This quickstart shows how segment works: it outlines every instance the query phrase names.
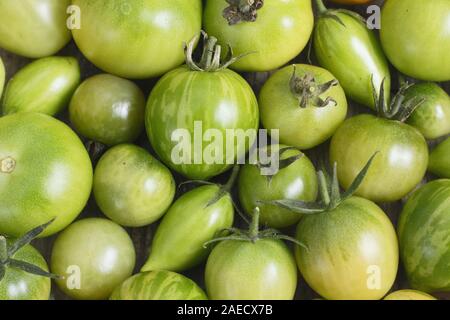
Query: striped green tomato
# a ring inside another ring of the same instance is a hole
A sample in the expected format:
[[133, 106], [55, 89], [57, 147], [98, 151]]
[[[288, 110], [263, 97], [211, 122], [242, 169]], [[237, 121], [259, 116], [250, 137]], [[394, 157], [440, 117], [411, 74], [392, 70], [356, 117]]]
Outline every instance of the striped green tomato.
[[80, 68], [77, 60], [72, 57], [50, 57], [37, 60], [31, 63], [17, 73], [9, 82], [6, 88], [3, 102], [2, 111], [3, 115], [20, 112], [38, 112], [47, 114], [52, 116], [63, 110], [68, 104], [72, 95], [79, 84], [80, 78]]
[[207, 300], [207, 297], [202, 289], [194, 282], [183, 275], [168, 271], [155, 271], [151, 272], [140, 273], [128, 279], [115, 289], [110, 298], [110, 300]]
[[296, 247], [296, 258], [299, 269], [308, 284], [319, 294], [323, 297], [330, 300], [365, 300], [380, 299], [389, 291], [395, 280], [398, 267], [398, 245], [395, 230], [390, 220], [376, 204], [368, 200], [357, 197], [350, 197], [333, 210], [311, 215], [306, 215], [300, 220], [297, 230], [297, 240], [305, 244], [310, 250], [300, 247]]
[[208, 259], [205, 271], [205, 279], [208, 296], [215, 300], [293, 300], [297, 285], [297, 272], [294, 257], [288, 248], [281, 240], [269, 239], [259, 239], [254, 242], [249, 241], [227, 240], [221, 242], [212, 251]]
[[[3, 279], [0, 282], [0, 300], [48, 300], [50, 296], [51, 286], [51, 282], [50, 278], [34, 275], [21, 270], [10, 267], [6, 267], [6, 272]], [[11, 258], [32, 264], [48, 272], [48, 267], [46, 262], [42, 255], [33, 247], [31, 245], [27, 245], [18, 250]]]
[[[193, 71], [187, 66], [183, 66], [168, 73], [160, 79], [152, 91], [147, 104], [146, 115], [146, 127], [148, 136], [154, 149], [159, 156], [169, 167], [191, 179], [207, 179], [226, 171], [234, 162], [238, 154], [242, 155], [254, 141], [255, 137], [248, 139], [231, 141], [231, 147], [226, 143], [227, 129], [247, 131], [249, 129], [256, 131], [259, 125], [259, 117], [257, 100], [249, 84], [238, 74], [228, 69], [223, 69], [215, 71]], [[219, 144], [217, 149], [214, 142]]]
[[427, 292], [450, 292], [450, 274], [449, 270], [450, 260], [450, 180], [446, 179], [433, 181], [420, 188], [408, 200], [401, 214], [398, 226], [398, 232], [401, 256], [409, 282], [412, 288]]
[[429, 161], [428, 170], [434, 174], [440, 177], [445, 178], [450, 178], [450, 137], [449, 137], [438, 145], [435, 149], [431, 152]]
[[437, 299], [430, 295], [426, 293], [420, 291], [414, 290], [400, 290], [393, 292], [386, 296], [383, 300], [437, 300]]

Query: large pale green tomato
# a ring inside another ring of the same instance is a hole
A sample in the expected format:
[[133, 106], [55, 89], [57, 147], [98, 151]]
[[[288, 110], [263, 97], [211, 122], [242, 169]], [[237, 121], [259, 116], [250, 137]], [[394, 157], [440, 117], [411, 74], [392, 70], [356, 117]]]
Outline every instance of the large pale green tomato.
[[[0, 282], [0, 300], [48, 300], [50, 296], [51, 286], [51, 281], [49, 278], [31, 274], [21, 270], [9, 267], [7, 267], [4, 277]], [[46, 261], [36, 249], [30, 245], [27, 245], [18, 251], [10, 258], [32, 264], [48, 272], [48, 267]]]
[[381, 41], [385, 52], [391, 62], [398, 70], [407, 75], [418, 79], [430, 81], [446, 81], [450, 80], [450, 27], [450, 0], [387, 0], [383, 7], [381, 17], [382, 26], [380, 31]]
[[286, 245], [281, 240], [265, 239], [260, 239], [254, 242], [227, 240], [220, 243], [212, 250], [207, 262], [205, 272], [205, 282], [209, 298], [215, 300], [292, 300], [297, 286], [297, 272], [294, 257]]
[[[345, 119], [347, 112], [347, 101], [342, 87], [337, 84], [318, 97], [324, 101], [328, 98], [335, 100], [326, 106], [321, 107], [315, 104], [315, 101], [311, 99], [306, 106], [301, 107], [301, 102], [302, 96], [295, 94], [292, 90], [290, 83], [294, 70], [294, 66], [288, 66], [278, 71], [269, 78], [262, 88], [259, 97], [259, 104], [262, 124], [267, 130], [274, 129], [279, 130], [279, 136], [280, 142], [289, 145], [294, 146], [302, 150], [314, 147], [324, 142], [331, 137], [338, 127]], [[307, 65], [295, 65], [296, 75], [301, 78], [308, 74], [314, 77], [314, 81], [311, 88], [315, 89], [314, 85], [321, 85], [336, 79], [333, 75], [323, 68]], [[301, 89], [310, 89], [306, 87]]]
[[0, 0], [0, 47], [19, 55], [31, 58], [38, 58], [52, 55], [56, 53], [66, 45], [71, 40], [71, 34], [66, 24], [68, 18], [67, 9], [72, 2], [69, 0]]
[[330, 163], [337, 163], [339, 180], [342, 186], [347, 189], [360, 171], [374, 153], [378, 152], [364, 180], [358, 189], [356, 195], [378, 202], [384, 202], [397, 201], [411, 192], [424, 176], [428, 165], [428, 147], [424, 138], [418, 130], [406, 124], [397, 121], [384, 119], [371, 115], [363, 114], [346, 120], [332, 138], [330, 148]]
[[395, 230], [390, 220], [380, 208], [371, 201], [356, 197], [352, 197], [340, 204], [337, 208], [327, 212], [313, 215], [306, 215], [300, 220], [297, 230], [297, 239], [306, 245], [310, 250], [306, 250], [302, 247], [296, 247], [296, 257], [299, 269], [307, 282], [316, 292], [326, 299], [335, 300], [365, 300], [380, 299], [389, 291], [395, 280], [398, 267], [398, 245]]
[[64, 276], [65, 278], [56, 280], [58, 287], [66, 294], [74, 299], [92, 300], [107, 299], [115, 288], [132, 275], [135, 264], [135, 250], [131, 239], [125, 230], [115, 223], [109, 220], [97, 218], [90, 218], [75, 222], [62, 232], [57, 238], [52, 249], [51, 268], [52, 273]]
[[53, 234], [67, 227], [78, 215], [84, 207], [90, 195], [92, 184], [92, 167], [89, 156], [81, 141], [73, 131], [63, 123], [47, 115], [35, 113], [18, 113], [0, 118], [0, 233], [14, 237], [18, 237], [38, 226], [48, 222], [52, 219], [57, 218], [40, 236], [47, 236]]
[[172, 202], [175, 192], [175, 182], [171, 173], [168, 169], [144, 149], [130, 144], [123, 144], [112, 148], [105, 153], [99, 161], [95, 169], [93, 189], [96, 201], [103, 213], [114, 221], [124, 226], [133, 227], [139, 227], [153, 223], [163, 215]]
[[437, 299], [430, 295], [426, 293], [420, 291], [414, 290], [400, 290], [393, 292], [386, 296], [383, 300], [437, 300]]
[[278, 68], [287, 63], [298, 55], [305, 48], [313, 29], [314, 18], [311, 4], [311, 0], [264, 0], [261, 8], [256, 11], [256, 21], [243, 21], [230, 25], [224, 15], [224, 9], [230, 6], [230, 1], [224, 0], [207, 0], [204, 12], [204, 27], [206, 32], [216, 37], [223, 46], [230, 45], [236, 55], [250, 54], [233, 64], [232, 68], [242, 71], [266, 71]]
[[207, 300], [207, 297], [203, 290], [192, 280], [180, 274], [168, 271], [162, 271], [157, 271], [140, 273], [128, 279], [115, 289], [110, 298], [110, 300]]
[[2, 114], [8, 114], [20, 112], [38, 112], [47, 114], [52, 116], [63, 110], [68, 104], [72, 95], [78, 86], [80, 79], [80, 68], [77, 60], [72, 57], [50, 57], [37, 60], [31, 63], [19, 71], [9, 82], [6, 88], [2, 109]]
[[115, 0], [102, 1], [82, 0], [73, 0], [72, 3], [80, 8], [81, 16], [81, 28], [72, 30], [73, 36], [77, 45], [84, 55], [99, 68], [107, 72], [126, 78], [145, 78], [158, 76], [180, 65], [184, 61], [183, 48], [184, 43], [189, 41], [200, 32], [202, 8], [201, 0], [135, 0], [131, 1]]
[[[259, 114], [257, 100], [249, 84], [238, 74], [228, 69], [210, 72], [192, 71], [185, 65], [170, 72], [160, 79], [152, 91], [148, 101], [145, 115], [147, 133], [153, 147], [163, 162], [176, 171], [191, 179], [207, 179], [224, 172], [234, 164], [237, 157], [244, 154], [254, 142], [259, 124]], [[242, 139], [233, 139], [233, 135], [239, 135], [239, 131], [246, 136]], [[231, 138], [227, 138], [227, 130], [232, 133]], [[246, 135], [248, 129], [253, 135]]]
[[446, 179], [433, 181], [420, 188], [409, 198], [400, 216], [398, 227], [398, 234], [402, 261], [404, 265], [407, 277], [412, 288], [427, 292], [450, 292], [450, 275], [449, 271], [450, 259], [450, 180]]

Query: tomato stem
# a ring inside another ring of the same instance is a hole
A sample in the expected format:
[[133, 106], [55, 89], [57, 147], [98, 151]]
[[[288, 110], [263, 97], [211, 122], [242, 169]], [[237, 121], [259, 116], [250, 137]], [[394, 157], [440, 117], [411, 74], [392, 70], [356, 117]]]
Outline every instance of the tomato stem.
[[7, 241], [5, 237], [4, 236], [0, 236], [0, 265], [2, 265], [6, 262], [8, 258], [7, 247]]
[[252, 22], [256, 21], [257, 17], [257, 10], [263, 7], [265, 1], [261, 0], [226, 0], [230, 5], [224, 9], [222, 13], [223, 17], [227, 20], [229, 25], [233, 25], [242, 22]]
[[324, 5], [323, 0], [316, 0], [316, 4], [318, 11], [320, 14], [324, 13], [328, 10], [326, 6]]
[[238, 176], [240, 170], [240, 166], [239, 165], [235, 165], [232, 170], [230, 177], [226, 183], [223, 188], [225, 191], [230, 192], [235, 183]]
[[251, 239], [257, 239], [259, 232], [259, 225], [260, 211], [259, 207], [256, 207], [254, 210], [252, 217], [251, 223], [249, 227], [249, 235]]

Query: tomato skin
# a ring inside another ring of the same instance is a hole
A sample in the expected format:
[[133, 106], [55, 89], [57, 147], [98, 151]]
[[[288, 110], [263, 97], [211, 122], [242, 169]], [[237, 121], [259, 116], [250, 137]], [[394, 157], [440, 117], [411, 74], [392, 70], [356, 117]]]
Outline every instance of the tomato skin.
[[260, 239], [255, 242], [226, 240], [218, 244], [212, 251], [207, 262], [205, 272], [205, 281], [208, 295], [211, 300], [293, 300], [297, 284], [297, 274], [295, 260], [291, 252], [281, 240], [265, 239]]
[[352, 5], [366, 4], [371, 2], [373, 0], [330, 0], [333, 2], [341, 4]]
[[140, 227], [153, 223], [163, 215], [171, 204], [175, 194], [175, 181], [170, 171], [144, 149], [130, 144], [123, 144], [112, 148], [105, 153], [99, 161], [95, 169], [93, 189], [96, 201], [103, 213], [118, 224], [129, 227]]
[[47, 114], [52, 116], [63, 110], [68, 104], [72, 95], [76, 89], [80, 81], [80, 70], [78, 62], [74, 57], [49, 57], [37, 60], [31, 63], [17, 73], [9, 82], [6, 88], [3, 102], [2, 111], [4, 115], [19, 112], [38, 112]]
[[320, 17], [316, 23], [314, 34], [314, 47], [315, 53], [320, 65], [331, 72], [338, 80], [348, 96], [355, 101], [370, 108], [374, 108], [374, 103], [371, 77], [378, 93], [383, 79], [385, 79], [385, 96], [388, 101], [391, 83], [389, 67], [380, 45], [373, 32], [368, 29], [366, 25], [357, 19], [345, 13], [330, 10], [335, 15], [344, 23], [345, 27], [334, 19], [326, 16]]
[[116, 0], [104, 1], [72, 0], [73, 4], [79, 6], [82, 13], [82, 28], [73, 30], [73, 37], [78, 47], [87, 58], [102, 70], [126, 78], [146, 78], [159, 76], [176, 67], [184, 62], [183, 44], [189, 41], [200, 32], [202, 7], [201, 0], [170, 0], [164, 1], [142, 0], [128, 1]]
[[338, 177], [341, 185], [347, 189], [356, 176], [373, 154], [379, 152], [372, 164], [364, 180], [355, 194], [376, 202], [389, 202], [399, 200], [410, 192], [424, 177], [428, 163], [428, 147], [425, 140], [418, 130], [410, 126], [397, 121], [384, 119], [372, 115], [364, 114], [347, 119], [332, 138], [330, 148], [330, 163], [337, 162], [338, 170]]
[[[309, 252], [301, 247], [296, 247], [296, 260], [301, 273], [309, 285], [324, 298], [332, 300], [363, 300], [380, 299], [388, 292], [395, 280], [398, 267], [398, 244], [394, 228], [388, 217], [374, 202], [358, 197], [353, 197], [344, 201], [334, 210], [318, 214], [305, 216], [300, 220], [297, 230], [297, 239], [309, 247]], [[379, 289], [368, 288], [372, 266], [377, 266], [381, 274]]]
[[3, 87], [4, 89], [5, 75], [5, 69], [2, 60], [0, 56], [0, 98], [2, 97]]
[[[285, 144], [294, 146], [302, 150], [309, 149], [318, 145], [324, 142], [331, 137], [338, 127], [345, 119], [347, 112], [347, 102], [344, 91], [340, 85], [331, 88], [320, 97], [324, 100], [328, 97], [332, 98], [337, 102], [337, 106], [329, 106], [321, 108], [312, 106], [305, 108], [300, 107], [299, 100], [291, 91], [289, 83], [293, 73], [293, 66], [288, 66], [278, 71], [269, 78], [262, 88], [260, 93], [259, 100], [261, 119], [264, 129], [279, 129], [280, 142]], [[319, 67], [304, 65], [296, 65], [296, 75], [303, 76], [307, 73], [312, 74], [315, 78], [317, 83], [322, 84], [335, 79], [333, 75], [326, 70]]]
[[[227, 69], [214, 72], [204, 72], [192, 71], [185, 65], [168, 73], [156, 84], [151, 93], [147, 104], [145, 120], [148, 137], [155, 151], [165, 164], [176, 171], [191, 179], [207, 179], [224, 172], [229, 169], [237, 155], [244, 151], [248, 150], [248, 145], [234, 141], [234, 159], [226, 159], [225, 140], [221, 164], [209, 164], [205, 162], [201, 164], [196, 164], [194, 153], [195, 122], [200, 121], [204, 134], [208, 129], [219, 130], [222, 136], [226, 138], [226, 129], [257, 130], [259, 125], [259, 112], [256, 98], [249, 84], [239, 74]], [[172, 159], [172, 152], [179, 143], [171, 140], [172, 133], [180, 129], [187, 129], [191, 137], [190, 143], [192, 151], [191, 163], [176, 164]], [[210, 142], [204, 142], [202, 151], [203, 155]], [[255, 141], [251, 140], [250, 145]]]
[[[0, 282], [0, 300], [47, 300], [50, 298], [51, 286], [51, 280], [48, 278], [30, 274], [24, 271], [13, 268], [7, 267], [4, 278]], [[26, 245], [19, 250], [12, 258], [18, 260], [30, 263], [48, 272], [48, 267], [46, 261], [36, 249], [30, 245]]]
[[407, 120], [407, 123], [415, 127], [428, 139], [435, 139], [450, 134], [450, 98], [444, 90], [435, 83], [419, 83], [421, 84], [416, 84], [409, 88], [406, 93], [406, 99], [414, 98], [419, 99], [424, 99], [424, 101]]
[[[60, 233], [54, 244], [51, 259], [51, 269], [53, 273], [66, 276], [66, 279], [56, 280], [57, 285], [64, 293], [73, 298], [87, 300], [98, 300], [108, 298], [114, 289], [126, 279], [131, 276], [134, 268], [136, 256], [132, 240], [124, 229], [110, 220], [97, 218], [88, 218], [76, 222]], [[79, 267], [81, 281], [79, 289], [71, 289], [68, 285], [72, 280], [68, 277], [75, 274], [70, 268], [74, 266]]]
[[20, 1], [0, 0], [0, 20], [2, 23], [0, 26], [0, 47], [16, 54], [30, 58], [39, 58], [53, 55], [65, 46], [71, 40], [71, 34], [66, 25], [67, 14], [66, 13], [67, 7], [71, 4], [71, 0], [26, 0]]
[[216, 37], [223, 46], [230, 45], [236, 55], [252, 53], [232, 65], [233, 69], [250, 72], [272, 70], [282, 66], [297, 56], [305, 48], [313, 29], [314, 18], [310, 0], [285, 0], [265, 1], [263, 7], [257, 11], [258, 15], [255, 22], [241, 22], [230, 26], [227, 21], [222, 15], [223, 10], [230, 5], [224, 0], [207, 0], [204, 12], [204, 28], [207, 33]]
[[383, 300], [437, 300], [437, 299], [430, 295], [426, 293], [420, 291], [414, 290], [400, 290], [393, 292], [386, 296]]
[[[313, 202], [316, 200], [318, 192], [318, 184], [316, 172], [314, 166], [305, 154], [304, 156], [285, 168], [280, 170], [269, 182], [268, 177], [261, 175], [261, 172], [257, 165], [245, 164], [241, 169], [238, 182], [238, 188], [240, 202], [245, 211], [248, 215], [252, 215], [254, 208], [259, 206], [260, 212], [260, 220], [262, 224], [274, 228], [284, 228], [292, 225], [298, 222], [301, 216], [286, 209], [272, 205], [259, 203], [258, 201], [267, 201], [284, 199], [303, 200], [301, 201]], [[283, 152], [282, 159], [298, 155], [301, 151], [293, 150]], [[280, 149], [285, 148], [284, 144], [279, 146]], [[271, 149], [275, 147], [279, 147], [272, 144]]]
[[381, 41], [385, 52], [391, 62], [398, 70], [407, 75], [419, 79], [429, 81], [445, 81], [450, 80], [450, 57], [448, 53], [450, 49], [450, 26], [448, 22], [450, 15], [450, 2], [446, 0], [429, 1], [417, 0], [396, 0], [394, 1], [386, 1], [382, 9], [381, 18], [382, 27], [380, 31]]
[[450, 180], [446, 179], [431, 181], [419, 189], [409, 198], [401, 213], [398, 228], [398, 234], [400, 245], [400, 250], [401, 256], [409, 282], [412, 288], [426, 292], [450, 292], [450, 275], [448, 271], [448, 266], [450, 262], [450, 239], [448, 226], [450, 225]]
[[220, 187], [216, 185], [208, 185], [194, 189], [180, 197], [171, 207], [163, 219], [156, 232], [153, 240], [149, 258], [141, 271], [161, 270], [180, 271], [184, 271], [199, 264], [206, 259], [210, 249], [202, 247], [206, 242], [212, 240], [218, 233], [224, 229], [232, 227], [234, 216], [234, 210], [232, 200], [228, 193], [215, 203], [208, 206], [209, 202], [215, 198], [220, 191]]
[[[30, 230], [55, 218], [57, 219], [39, 236], [44, 237], [55, 233], [63, 229], [75, 219], [84, 207], [90, 195], [92, 184], [92, 165], [88, 154], [82, 143], [73, 131], [63, 123], [47, 115], [35, 113], [19, 113], [0, 118], [0, 161], [2, 165], [0, 172], [0, 233], [13, 237], [18, 237]], [[16, 163], [11, 170], [5, 170], [12, 161]]]
[[115, 289], [110, 298], [110, 300], [207, 300], [208, 298], [201, 288], [194, 282], [190, 279], [182, 275], [173, 272], [160, 270], [151, 272], [140, 273], [128, 279]]
[[434, 174], [442, 178], [450, 178], [450, 137], [441, 143], [431, 152], [430, 157], [429, 163], [428, 170]]
[[140, 134], [144, 127], [145, 97], [139, 87], [131, 81], [107, 74], [101, 74], [92, 77], [84, 81], [75, 92], [71, 100], [69, 107], [70, 120], [76, 131], [87, 138], [110, 146], [128, 142], [133, 142]]

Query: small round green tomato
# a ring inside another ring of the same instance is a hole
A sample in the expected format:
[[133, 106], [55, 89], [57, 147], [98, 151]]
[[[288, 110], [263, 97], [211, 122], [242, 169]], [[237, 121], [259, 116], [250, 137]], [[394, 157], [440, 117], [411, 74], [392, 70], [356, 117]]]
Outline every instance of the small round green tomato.
[[405, 95], [406, 99], [423, 99], [424, 101], [407, 120], [407, 123], [415, 127], [428, 139], [435, 139], [450, 133], [450, 96], [440, 87], [434, 83], [421, 83], [414, 85], [407, 90]]
[[102, 143], [106, 145], [114, 145], [134, 141], [142, 131], [144, 126], [145, 98], [141, 90], [131, 81], [107, 74], [101, 74], [92, 77], [84, 81], [75, 92], [69, 105], [70, 120], [75, 129], [83, 136], [94, 141]]
[[437, 300], [437, 299], [430, 295], [426, 293], [420, 291], [414, 290], [400, 290], [393, 292], [386, 296], [383, 300]]
[[[267, 129], [278, 129], [280, 142], [303, 150], [312, 148], [324, 142], [331, 137], [338, 127], [345, 119], [347, 112], [347, 101], [342, 87], [336, 83], [323, 93], [317, 87], [334, 80], [338, 82], [331, 73], [322, 68], [308, 65], [295, 65], [283, 68], [272, 75], [262, 88], [259, 98], [260, 113], [263, 126]], [[297, 83], [292, 83], [294, 70]], [[326, 103], [326, 98], [333, 99]]]
[[[282, 66], [300, 54], [307, 44], [313, 29], [313, 13], [310, 0], [275, 0], [255, 1], [251, 6], [253, 13], [249, 15], [241, 12], [232, 2], [239, 3], [243, 1], [207, 0], [204, 12], [204, 27], [206, 32], [216, 37], [223, 46], [230, 45], [236, 55], [252, 53], [233, 64], [232, 68], [242, 71], [268, 71]], [[263, 5], [259, 8], [255, 8], [259, 4]]]
[[166, 0], [162, 1], [148, 0], [135, 0], [131, 1], [117, 0], [100, 1], [82, 0], [73, 0], [72, 4], [80, 7], [81, 17], [81, 28], [72, 30], [74, 39], [78, 47], [84, 55], [99, 68], [107, 72], [126, 78], [145, 78], [158, 76], [180, 65], [184, 61], [183, 50], [183, 44], [191, 39], [200, 32], [201, 24], [202, 4], [201, 0]]
[[20, 112], [38, 112], [47, 114], [52, 116], [63, 110], [68, 104], [72, 95], [76, 89], [80, 81], [80, 68], [77, 60], [72, 57], [50, 57], [37, 60], [31, 63], [22, 69], [11, 79], [6, 87], [2, 110], [3, 114], [8, 114]]
[[3, 87], [4, 89], [5, 75], [5, 69], [2, 60], [0, 56], [0, 98], [2, 97]]
[[424, 177], [428, 163], [428, 147], [424, 138], [417, 129], [398, 121], [384, 119], [372, 115], [364, 114], [347, 119], [333, 136], [330, 147], [330, 163], [337, 163], [339, 180], [342, 186], [347, 189], [368, 160], [374, 153], [379, 152], [375, 158], [364, 180], [355, 194], [376, 202], [385, 202], [396, 201], [407, 195]]
[[124, 226], [133, 227], [139, 227], [155, 222], [163, 215], [172, 202], [175, 192], [175, 182], [171, 173], [168, 169], [144, 149], [133, 145], [123, 144], [114, 147], [106, 152], [99, 161], [94, 173], [94, 182], [93, 189], [96, 201], [103, 213], [114, 221]]
[[[268, 204], [259, 203], [258, 201], [267, 201], [285, 199], [300, 200], [308, 202], [313, 202], [316, 200], [318, 191], [318, 184], [316, 172], [314, 167], [310, 160], [303, 154], [299, 159], [285, 168], [281, 168], [275, 175], [271, 176], [262, 175], [261, 169], [256, 165], [247, 164], [242, 167], [239, 178], [238, 186], [240, 202], [246, 213], [251, 215], [255, 207], [260, 207], [260, 220], [262, 224], [275, 228], [283, 228], [294, 224], [299, 221], [301, 215], [280, 207]], [[289, 150], [281, 154], [280, 160], [301, 155], [301, 152], [297, 150]], [[272, 153], [287, 147], [283, 145], [272, 145], [270, 149]], [[267, 148], [262, 151], [266, 152]]]
[[390, 0], [385, 2], [381, 15], [381, 25], [380, 36], [384, 51], [392, 63], [398, 70], [407, 75], [421, 80], [432, 81], [450, 81], [450, 25], [449, 21], [450, 1], [446, 0], [435, 0], [431, 1], [421, 0]]
[[112, 221], [98, 218], [90, 218], [75, 222], [62, 232], [55, 241], [52, 252], [51, 261], [51, 272], [66, 277], [55, 281], [64, 293], [73, 298], [87, 300], [98, 300], [108, 298], [116, 287], [132, 275], [135, 264], [135, 251], [132, 240], [124, 229]]
[[313, 215], [306, 215], [300, 220], [297, 230], [297, 240], [305, 244], [309, 250], [297, 246], [295, 252], [299, 269], [308, 284], [319, 294], [323, 297], [330, 300], [370, 300], [380, 299], [389, 291], [395, 280], [398, 267], [398, 244], [394, 227], [385, 213], [374, 203], [363, 198], [353, 197], [343, 201], [336, 209]]
[[35, 113], [18, 113], [0, 118], [0, 233], [13, 237], [18, 237], [38, 226], [48, 222], [53, 218], [57, 218], [40, 236], [49, 236], [67, 227], [81, 212], [90, 196], [92, 185], [92, 166], [88, 153], [77, 135], [65, 124], [47, 115]]
[[19, 55], [31, 58], [38, 58], [53, 55], [65, 46], [71, 40], [71, 33], [66, 24], [68, 16], [66, 12], [71, 3], [71, 0], [28, 0], [22, 1], [0, 0], [0, 41], [0, 47]]
[[207, 292], [210, 299], [217, 300], [293, 300], [297, 285], [297, 272], [294, 257], [288, 248], [281, 240], [267, 239], [259, 239], [254, 242], [229, 240], [223, 241], [213, 248], [206, 265], [205, 277]]
[[149, 257], [141, 271], [160, 270], [184, 271], [197, 265], [206, 259], [210, 252], [209, 248], [202, 247], [206, 242], [211, 240], [220, 232], [224, 229], [232, 227], [233, 223], [234, 213], [233, 205], [231, 197], [228, 192], [224, 193], [220, 199], [213, 203], [209, 203], [216, 198], [221, 190], [219, 186], [215, 185], [207, 185], [194, 189], [180, 197], [171, 207], [161, 222], [157, 230], [153, 239]]
[[450, 137], [441, 143], [431, 152], [429, 162], [428, 170], [434, 174], [442, 178], [450, 178]]
[[115, 289], [110, 298], [110, 300], [207, 300], [207, 297], [202, 289], [192, 280], [180, 274], [168, 271], [155, 271], [151, 272], [140, 273], [128, 279]]
[[[0, 300], [48, 300], [50, 296], [51, 286], [51, 282], [50, 278], [34, 275], [21, 270], [9, 267], [6, 267], [6, 272], [3, 279], [0, 282]], [[25, 245], [10, 258], [32, 264], [48, 272], [48, 267], [46, 261], [36, 249], [30, 245]]]

